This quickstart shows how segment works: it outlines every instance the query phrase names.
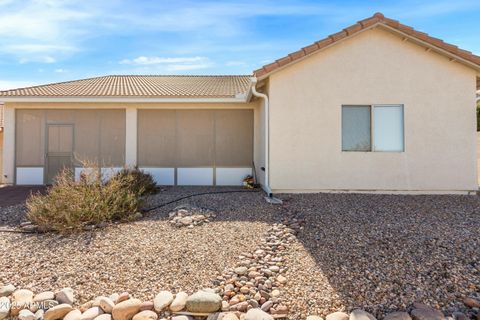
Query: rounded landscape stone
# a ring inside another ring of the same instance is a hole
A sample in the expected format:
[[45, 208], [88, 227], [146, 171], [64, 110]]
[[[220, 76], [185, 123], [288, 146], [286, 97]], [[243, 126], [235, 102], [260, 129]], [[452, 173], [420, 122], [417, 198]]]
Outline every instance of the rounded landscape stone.
[[248, 310], [246, 314], [245, 315], [245, 320], [272, 320], [275, 318], [269, 314], [265, 312], [260, 309], [256, 308], [251, 308], [253, 309]]
[[197, 313], [212, 313], [217, 311], [221, 309], [222, 305], [222, 299], [218, 294], [210, 292], [202, 291], [198, 291], [187, 298], [186, 307], [187, 311]]
[[359, 309], [355, 309], [350, 313], [349, 320], [376, 320], [376, 318], [371, 314], [363, 310]]
[[411, 320], [411, 319], [410, 315], [406, 312], [394, 312], [387, 314], [384, 318], [384, 320]]
[[174, 312], [177, 312], [182, 310], [185, 308], [188, 295], [186, 292], [180, 292], [176, 294], [174, 299], [170, 305], [170, 310]]
[[115, 305], [112, 311], [112, 316], [114, 320], [128, 320], [132, 319], [133, 316], [139, 312], [140, 308], [142, 302], [138, 299], [129, 299], [124, 301], [123, 301]]
[[156, 296], [153, 301], [154, 305], [154, 308], [156, 312], [160, 312], [166, 308], [171, 304], [174, 299], [173, 295], [171, 292], [167, 291], [160, 291]]
[[47, 310], [44, 315], [44, 320], [54, 320], [61, 319], [66, 315], [73, 310], [72, 306], [68, 304], [61, 304]]
[[326, 320], [349, 320], [349, 315], [344, 312], [335, 312], [326, 316]]
[[148, 310], [144, 310], [146, 311], [142, 311], [133, 316], [132, 320], [156, 320], [158, 319], [158, 315], [154, 311]]

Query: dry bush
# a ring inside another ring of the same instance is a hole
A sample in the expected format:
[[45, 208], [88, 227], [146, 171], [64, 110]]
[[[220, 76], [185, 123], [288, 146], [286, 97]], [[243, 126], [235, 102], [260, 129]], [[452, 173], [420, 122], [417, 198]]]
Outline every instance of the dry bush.
[[132, 168], [125, 168], [115, 174], [107, 183], [116, 182], [119, 180], [124, 182], [128, 184], [127, 187], [133, 192], [134, 192], [140, 196], [145, 196], [154, 194], [158, 192], [158, 188], [154, 180], [152, 175], [141, 170], [136, 167]]
[[119, 176], [104, 183], [98, 166], [90, 166], [82, 172], [81, 180], [76, 182], [71, 171], [65, 170], [58, 175], [53, 185], [45, 195], [37, 194], [31, 196], [27, 201], [27, 216], [29, 220], [43, 230], [52, 230], [60, 232], [70, 232], [80, 230], [89, 225], [94, 225], [104, 222], [133, 219], [135, 213], [139, 211], [141, 204], [140, 198], [135, 190], [131, 190], [130, 186], [134, 182], [131, 175]]

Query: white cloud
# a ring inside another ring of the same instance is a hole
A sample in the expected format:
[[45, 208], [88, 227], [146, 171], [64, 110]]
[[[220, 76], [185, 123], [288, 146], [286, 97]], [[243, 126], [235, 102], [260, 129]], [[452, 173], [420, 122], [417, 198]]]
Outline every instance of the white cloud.
[[151, 57], [142, 56], [132, 59], [125, 59], [119, 62], [121, 64], [138, 65], [152, 65], [161, 64], [188, 63], [192, 63], [205, 61], [209, 60], [205, 57]]
[[19, 63], [23, 64], [31, 62], [37, 62], [51, 64], [56, 62], [56, 59], [50, 56], [34, 56], [32, 55], [26, 58], [21, 58], [19, 59]]
[[[38, 83], [26, 81], [14, 81], [4, 80], [0, 80], [0, 91], [26, 87], [37, 85], [38, 85]], [[0, 99], [1, 101], [1, 97]]]
[[56, 69], [53, 71], [56, 73], [67, 73], [68, 71], [68, 70], [60, 68]]
[[149, 57], [145, 56], [140, 56], [133, 59], [124, 59], [119, 62], [119, 64], [140, 67], [140, 69], [131, 70], [135, 73], [139, 72], [148, 73], [168, 72], [175, 73], [183, 71], [192, 70], [205, 69], [214, 65], [207, 57], [194, 56], [196, 57], [159, 57], [153, 56]]

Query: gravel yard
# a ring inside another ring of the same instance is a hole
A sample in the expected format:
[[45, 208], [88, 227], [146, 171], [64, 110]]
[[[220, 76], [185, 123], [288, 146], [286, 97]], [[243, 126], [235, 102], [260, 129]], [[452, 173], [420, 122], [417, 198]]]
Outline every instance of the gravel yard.
[[[186, 199], [151, 212], [141, 220], [133, 223], [112, 225], [104, 229], [67, 236], [0, 233], [0, 284], [13, 283], [18, 287], [29, 288], [35, 291], [54, 290], [69, 286], [75, 289], [80, 303], [101, 295], [126, 291], [141, 299], [150, 299], [162, 289], [192, 291], [207, 286], [212, 286], [212, 280], [226, 268], [232, 267], [238, 260], [238, 256], [255, 248], [263, 235], [273, 223], [289, 220], [298, 231], [296, 238], [287, 249], [285, 276], [288, 280], [280, 295], [290, 309], [291, 319], [302, 319], [311, 314], [325, 315], [333, 311], [363, 308], [380, 317], [387, 311], [406, 310], [414, 302], [423, 302], [447, 312], [465, 309], [461, 302], [466, 295], [480, 294], [480, 241], [478, 235], [480, 228], [480, 196], [411, 196], [340, 194], [279, 195], [284, 201], [284, 205], [271, 205], [264, 202], [262, 193], [232, 193], [207, 195]], [[188, 204], [213, 210], [217, 215], [210, 223], [192, 228], [174, 228], [167, 220], [168, 213], [179, 204]], [[152, 204], [165, 202], [190, 193], [218, 190], [210, 188], [168, 188], [151, 200]], [[14, 211], [12, 221], [19, 221], [21, 207], [0, 208], [0, 221], [9, 226], [8, 217]]]

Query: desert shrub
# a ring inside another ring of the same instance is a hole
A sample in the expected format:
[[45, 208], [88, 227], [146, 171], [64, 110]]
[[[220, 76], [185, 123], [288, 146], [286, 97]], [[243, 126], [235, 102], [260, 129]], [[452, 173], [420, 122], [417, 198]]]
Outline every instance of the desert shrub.
[[108, 183], [103, 183], [99, 168], [90, 168], [83, 171], [80, 181], [76, 181], [69, 170], [65, 170], [56, 177], [54, 184], [50, 187], [45, 195], [39, 193], [31, 196], [26, 202], [28, 219], [42, 230], [52, 230], [60, 232], [70, 232], [83, 229], [86, 225], [94, 225], [104, 222], [133, 219], [135, 213], [139, 211], [141, 204], [141, 200], [137, 193], [128, 187], [132, 181], [132, 176], [119, 176], [114, 179], [110, 179]]
[[125, 168], [115, 174], [106, 184], [113, 183], [113, 182], [118, 183], [120, 182], [125, 184], [125, 187], [129, 188], [133, 192], [140, 196], [150, 195], [157, 193], [158, 189], [152, 175], [141, 170], [137, 168]]

